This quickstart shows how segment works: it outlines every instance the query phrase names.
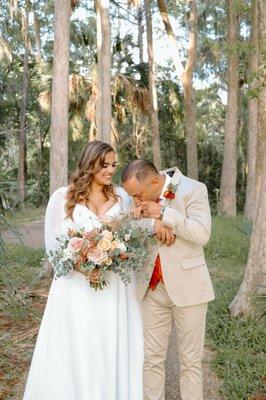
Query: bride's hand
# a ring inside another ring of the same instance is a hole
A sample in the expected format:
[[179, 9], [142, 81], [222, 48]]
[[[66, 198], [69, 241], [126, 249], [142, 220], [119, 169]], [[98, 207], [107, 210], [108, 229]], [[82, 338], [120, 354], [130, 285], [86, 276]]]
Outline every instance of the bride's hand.
[[141, 207], [137, 206], [136, 206], [130, 210], [129, 214], [132, 219], [138, 219], [142, 218], [142, 211]]
[[95, 269], [89, 273], [88, 276], [89, 281], [93, 283], [97, 283], [99, 282], [100, 272], [98, 269]]

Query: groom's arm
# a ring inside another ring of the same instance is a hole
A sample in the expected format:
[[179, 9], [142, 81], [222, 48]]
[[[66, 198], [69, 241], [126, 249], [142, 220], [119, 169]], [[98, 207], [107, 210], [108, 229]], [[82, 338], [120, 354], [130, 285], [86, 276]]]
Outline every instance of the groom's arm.
[[[207, 188], [204, 184], [200, 184], [190, 195], [190, 198], [186, 207], [186, 214], [181, 213], [179, 210], [169, 207], [165, 207], [162, 220], [165, 225], [171, 227], [176, 235], [184, 239], [203, 246], [209, 241], [211, 230], [211, 216], [208, 198]], [[145, 217], [158, 217], [156, 213], [156, 206], [159, 213], [162, 209], [156, 203], [152, 204], [154, 202], [146, 202], [150, 203], [145, 206]]]

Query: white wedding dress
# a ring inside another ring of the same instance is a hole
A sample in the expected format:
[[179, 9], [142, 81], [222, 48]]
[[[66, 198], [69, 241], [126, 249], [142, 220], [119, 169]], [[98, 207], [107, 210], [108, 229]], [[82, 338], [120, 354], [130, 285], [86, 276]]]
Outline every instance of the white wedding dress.
[[[143, 340], [141, 310], [135, 296], [136, 286], [135, 277], [132, 275], [132, 283], [127, 286], [123, 284], [118, 276], [110, 272], [108, 278], [109, 284], [104, 290], [95, 292], [89, 285], [84, 276], [78, 272], [74, 271], [67, 276], [53, 280], [38, 336], [29, 373], [23, 400], [143, 400], [142, 383]], [[51, 196], [47, 208], [45, 220], [45, 243], [47, 252], [55, 248], [56, 242], [56, 237], [73, 227], [91, 230], [100, 224], [98, 217], [84, 205], [76, 205], [73, 214], [74, 222], [69, 219], [65, 219], [64, 207], [67, 188], [60, 188]], [[120, 197], [119, 201], [105, 214], [109, 217], [114, 217], [125, 210], [130, 200], [122, 188], [116, 188], [117, 192]]]

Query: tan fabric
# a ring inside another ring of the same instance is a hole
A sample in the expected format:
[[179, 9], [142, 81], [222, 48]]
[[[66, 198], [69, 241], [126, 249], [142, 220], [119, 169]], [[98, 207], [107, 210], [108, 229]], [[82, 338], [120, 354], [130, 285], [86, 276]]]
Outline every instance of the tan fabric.
[[175, 193], [175, 199], [171, 200], [164, 199], [164, 204], [166, 207], [163, 219], [164, 224], [174, 229], [176, 236], [176, 241], [172, 246], [156, 245], [153, 244], [149, 245], [150, 258], [144, 268], [146, 276], [145, 280], [139, 278], [137, 296], [139, 301], [143, 300], [149, 284], [152, 273], [155, 260], [159, 252], [161, 262], [163, 278], [167, 292], [173, 303], [180, 307], [184, 307], [198, 304], [202, 304], [214, 299], [213, 289], [206, 263], [202, 246], [208, 242], [211, 230], [211, 216], [206, 185], [184, 176], [177, 168], [174, 168], [174, 174], [172, 178], [171, 183], [178, 186]]
[[179, 360], [180, 374], [180, 387], [182, 400], [203, 400], [202, 387], [202, 374], [201, 361], [203, 354], [207, 303], [188, 307], [177, 307], [171, 300], [166, 291], [164, 284], [160, 282], [154, 291], [149, 290], [142, 302], [144, 326], [144, 400], [165, 400], [165, 360], [169, 336], [173, 320], [177, 331], [177, 347]]

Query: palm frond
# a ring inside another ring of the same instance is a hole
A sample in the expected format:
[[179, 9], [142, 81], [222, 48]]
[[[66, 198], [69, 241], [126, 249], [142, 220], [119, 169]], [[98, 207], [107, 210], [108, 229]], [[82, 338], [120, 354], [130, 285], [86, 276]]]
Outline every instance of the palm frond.
[[52, 95], [52, 91], [50, 90], [46, 90], [39, 93], [38, 100], [41, 110], [47, 113], [49, 113], [51, 109]]
[[147, 88], [138, 86], [132, 81], [122, 74], [119, 74], [114, 77], [113, 92], [113, 96], [115, 100], [119, 94], [124, 92], [127, 103], [132, 113], [140, 111], [144, 114], [148, 114], [149, 110], [149, 93]]

